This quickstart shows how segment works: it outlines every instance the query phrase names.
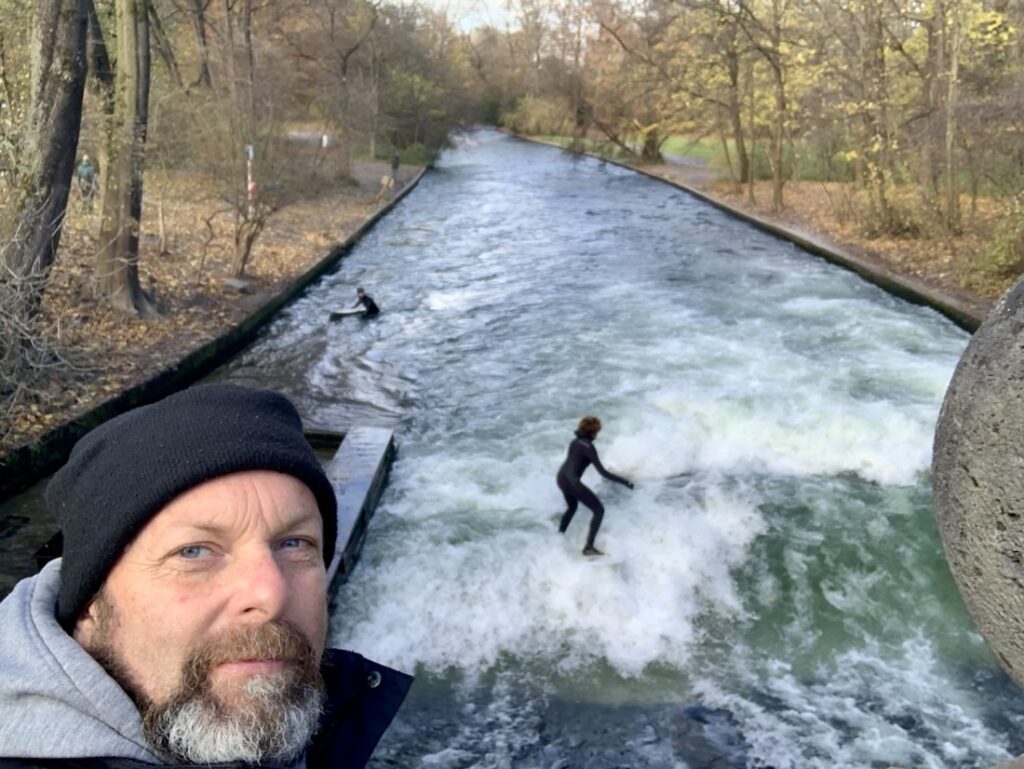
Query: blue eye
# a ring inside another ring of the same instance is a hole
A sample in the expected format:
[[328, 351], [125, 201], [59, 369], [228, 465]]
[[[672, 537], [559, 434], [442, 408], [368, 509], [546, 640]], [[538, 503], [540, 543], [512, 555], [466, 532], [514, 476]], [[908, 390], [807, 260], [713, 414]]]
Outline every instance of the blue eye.
[[301, 547], [305, 544], [304, 540], [297, 538], [290, 538], [283, 540], [280, 544], [281, 549], [296, 549]]
[[209, 551], [209, 549], [200, 545], [188, 545], [177, 552], [182, 558], [189, 559], [197, 559]]

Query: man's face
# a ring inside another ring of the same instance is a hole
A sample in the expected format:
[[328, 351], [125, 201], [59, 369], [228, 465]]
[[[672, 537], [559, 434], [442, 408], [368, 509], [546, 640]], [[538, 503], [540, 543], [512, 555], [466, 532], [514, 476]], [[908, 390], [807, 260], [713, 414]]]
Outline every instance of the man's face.
[[[93, 601], [76, 624], [74, 638], [102, 662], [135, 698], [146, 721], [178, 717], [181, 707], [208, 708], [208, 722], [194, 717], [198, 732], [220, 727], [225, 718], [260, 726], [277, 718], [286, 730], [291, 714], [270, 712], [311, 694], [319, 697], [319, 662], [325, 646], [327, 625], [326, 576], [323, 560], [322, 520], [312, 491], [294, 477], [268, 471], [247, 471], [217, 478], [185, 492], [162, 509], [134, 539], [110, 573], [97, 599]], [[190, 758], [208, 762], [212, 757], [200, 751]]]

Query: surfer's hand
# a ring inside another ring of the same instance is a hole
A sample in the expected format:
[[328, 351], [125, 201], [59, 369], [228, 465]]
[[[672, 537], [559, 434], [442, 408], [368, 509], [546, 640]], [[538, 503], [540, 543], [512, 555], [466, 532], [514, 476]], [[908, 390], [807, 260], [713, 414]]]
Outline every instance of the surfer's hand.
[[632, 490], [634, 489], [634, 485], [632, 481], [627, 480], [623, 483], [628, 489]]

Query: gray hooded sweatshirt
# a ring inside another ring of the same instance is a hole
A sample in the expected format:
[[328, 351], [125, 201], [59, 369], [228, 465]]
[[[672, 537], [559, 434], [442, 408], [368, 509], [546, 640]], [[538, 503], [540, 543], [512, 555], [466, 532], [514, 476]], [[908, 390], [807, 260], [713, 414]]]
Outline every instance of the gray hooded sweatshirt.
[[71, 758], [102, 756], [129, 758], [156, 764], [162, 763], [147, 747], [138, 710], [122, 689], [82, 647], [60, 627], [55, 616], [59, 582], [60, 559], [51, 562], [36, 576], [20, 581], [0, 606], [0, 756], [27, 758]]

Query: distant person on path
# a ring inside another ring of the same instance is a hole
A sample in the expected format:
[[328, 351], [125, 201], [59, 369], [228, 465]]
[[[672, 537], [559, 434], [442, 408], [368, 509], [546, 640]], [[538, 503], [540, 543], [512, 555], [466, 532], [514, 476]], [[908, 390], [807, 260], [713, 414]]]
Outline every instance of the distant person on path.
[[368, 318], [378, 316], [380, 309], [371, 296], [365, 293], [364, 288], [360, 287], [357, 290], [357, 300], [353, 307], [360, 306], [364, 307], [363, 317]]
[[396, 187], [398, 182], [398, 173], [400, 162], [399, 154], [396, 147], [392, 147], [391, 156], [391, 175]]
[[92, 204], [96, 189], [97, 183], [97, 170], [90, 159], [88, 155], [83, 155], [82, 159], [76, 168], [75, 175], [79, 190], [86, 205], [87, 209], [91, 210]]
[[46, 488], [46, 504], [63, 531], [63, 556], [19, 583], [0, 606], [0, 769], [160, 769], [164, 767], [363, 769], [406, 695], [412, 678], [349, 651], [328, 648], [328, 567], [335, 552], [338, 524], [336, 492], [303, 432], [295, 406], [275, 392], [219, 383], [193, 387], [109, 420], [81, 439]]
[[595, 539], [603, 519], [604, 507], [592, 490], [582, 483], [581, 476], [591, 463], [601, 476], [633, 489], [635, 485], [630, 481], [605, 469], [601, 463], [593, 443], [602, 427], [601, 421], [596, 416], [584, 416], [579, 422], [574, 438], [569, 445], [567, 456], [556, 476], [556, 481], [566, 501], [567, 508], [560, 521], [559, 532], [565, 533], [581, 501], [592, 513], [589, 531], [583, 554], [587, 556], [597, 556], [604, 554], [595, 547]]

